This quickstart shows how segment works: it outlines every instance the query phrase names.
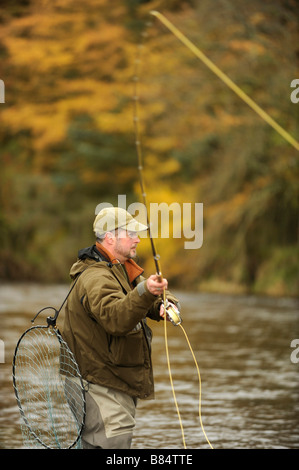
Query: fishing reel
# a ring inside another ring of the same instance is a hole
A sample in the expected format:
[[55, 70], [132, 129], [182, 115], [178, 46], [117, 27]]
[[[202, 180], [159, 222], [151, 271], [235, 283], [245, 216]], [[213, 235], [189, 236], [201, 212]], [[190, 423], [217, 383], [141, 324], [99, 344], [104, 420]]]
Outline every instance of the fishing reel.
[[171, 303], [166, 299], [165, 302], [163, 300], [163, 305], [166, 312], [166, 315], [173, 325], [178, 326], [182, 321], [179, 310], [175, 305]]

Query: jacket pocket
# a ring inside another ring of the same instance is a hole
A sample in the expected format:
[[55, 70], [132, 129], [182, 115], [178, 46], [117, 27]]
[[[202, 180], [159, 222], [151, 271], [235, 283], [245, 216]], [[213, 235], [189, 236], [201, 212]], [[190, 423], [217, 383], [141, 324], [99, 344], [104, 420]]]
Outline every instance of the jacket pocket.
[[111, 361], [114, 364], [119, 366], [126, 367], [138, 366], [143, 365], [145, 360], [144, 353], [144, 338], [143, 329], [134, 330], [125, 336], [110, 336], [109, 349]]

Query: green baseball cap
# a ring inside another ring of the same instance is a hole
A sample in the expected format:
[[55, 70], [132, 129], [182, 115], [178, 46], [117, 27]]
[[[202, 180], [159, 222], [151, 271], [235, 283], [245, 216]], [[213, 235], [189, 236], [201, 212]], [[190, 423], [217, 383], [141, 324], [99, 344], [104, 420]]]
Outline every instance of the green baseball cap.
[[112, 231], [120, 228], [129, 231], [138, 232], [147, 230], [149, 228], [147, 226], [139, 222], [128, 212], [125, 209], [117, 207], [108, 207], [101, 210], [97, 215], [94, 221], [93, 228], [94, 232], [99, 236], [103, 235], [104, 233]]

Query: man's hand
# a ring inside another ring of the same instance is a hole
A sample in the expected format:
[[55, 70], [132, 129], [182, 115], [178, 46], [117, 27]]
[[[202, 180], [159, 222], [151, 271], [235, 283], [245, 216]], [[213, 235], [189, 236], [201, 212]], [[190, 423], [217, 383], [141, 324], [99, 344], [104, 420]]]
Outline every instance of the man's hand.
[[167, 280], [163, 278], [161, 283], [159, 280], [159, 277], [156, 273], [155, 275], [151, 275], [147, 280], [147, 287], [150, 293], [157, 296], [162, 294], [163, 293], [163, 289], [167, 289], [168, 285], [168, 284]]
[[[178, 308], [174, 303], [170, 302], [168, 302], [168, 304], [176, 313], [177, 311], [178, 317], [180, 314], [180, 312]], [[163, 303], [160, 306], [160, 315], [164, 320], [165, 318], [165, 309]], [[166, 320], [170, 321], [168, 314]]]

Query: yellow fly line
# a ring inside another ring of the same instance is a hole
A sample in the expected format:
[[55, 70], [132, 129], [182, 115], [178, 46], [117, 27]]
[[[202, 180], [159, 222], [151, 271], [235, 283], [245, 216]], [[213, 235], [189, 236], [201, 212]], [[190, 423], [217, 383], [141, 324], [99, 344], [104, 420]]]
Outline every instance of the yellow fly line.
[[[189, 339], [187, 334], [185, 330], [181, 324], [179, 324], [180, 328], [181, 328], [184, 334], [191, 353], [194, 361], [197, 372], [198, 378], [199, 393], [198, 408], [198, 414], [200, 422], [200, 426], [207, 442], [212, 450], [213, 446], [208, 438], [203, 425], [201, 409], [202, 397], [202, 390], [201, 377], [199, 367], [193, 350]], [[167, 335], [167, 321], [165, 317], [164, 324], [164, 330], [165, 344], [167, 363], [171, 387], [174, 401], [179, 421], [181, 430], [183, 445], [185, 449], [187, 448], [185, 439], [184, 430], [176, 396], [173, 382], [170, 362]]]
[[183, 34], [162, 14], [157, 11], [151, 11], [150, 14], [158, 18], [168, 29], [173, 34], [197, 57], [216, 75], [230, 88], [246, 103], [263, 119], [273, 128], [288, 142], [297, 150], [299, 151], [299, 142], [297, 141], [284, 129], [274, 120], [258, 105], [238, 86], [221, 70], [195, 45]]

